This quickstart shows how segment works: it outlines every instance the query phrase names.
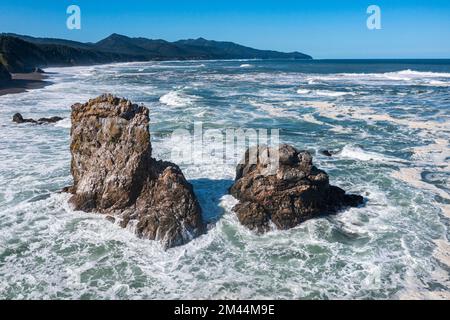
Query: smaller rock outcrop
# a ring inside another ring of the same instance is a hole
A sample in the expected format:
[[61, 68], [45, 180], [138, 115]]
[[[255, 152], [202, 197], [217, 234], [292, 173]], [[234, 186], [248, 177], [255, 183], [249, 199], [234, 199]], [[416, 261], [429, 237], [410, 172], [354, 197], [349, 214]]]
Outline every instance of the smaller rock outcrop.
[[127, 100], [109, 95], [103, 95], [84, 104], [72, 105], [71, 150], [72, 157], [71, 170], [75, 184], [65, 190], [73, 194], [70, 200], [75, 209], [105, 214], [110, 221], [116, 221], [123, 227], [132, 227], [140, 237], [159, 241], [167, 248], [183, 244], [204, 232], [201, 210], [190, 183], [188, 183], [179, 167], [173, 163], [155, 160], [151, 156], [151, 148], [149, 128], [149, 111], [146, 107], [137, 105]]
[[[288, 229], [294, 227], [304, 221], [321, 215], [335, 213], [342, 208], [360, 206], [363, 202], [363, 198], [358, 195], [350, 195], [340, 188], [329, 184], [329, 178], [326, 172], [320, 170], [313, 165], [311, 154], [306, 151], [300, 151], [290, 145], [281, 145], [277, 154], [274, 149], [260, 146], [257, 150], [251, 149], [247, 150], [244, 159], [237, 168], [235, 184], [230, 189], [230, 193], [240, 201], [234, 208], [240, 222], [249, 228], [261, 232], [269, 231], [271, 222], [279, 229]], [[273, 153], [279, 157], [279, 164], [274, 173], [267, 170], [270, 163], [260, 159], [268, 159]], [[251, 151], [257, 154], [257, 162], [249, 161]]]
[[13, 122], [21, 124], [22, 123], [44, 124], [47, 123], [55, 123], [64, 119], [64, 118], [56, 116], [48, 118], [41, 118], [37, 120], [32, 119], [28, 119], [24, 118], [23, 117], [20, 113], [17, 113], [13, 115]]

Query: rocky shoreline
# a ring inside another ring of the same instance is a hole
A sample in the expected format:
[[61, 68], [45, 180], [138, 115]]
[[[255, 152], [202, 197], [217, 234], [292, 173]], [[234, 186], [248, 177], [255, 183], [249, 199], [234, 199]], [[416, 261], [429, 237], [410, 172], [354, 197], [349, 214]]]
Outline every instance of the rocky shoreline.
[[[75, 210], [104, 214], [108, 219], [124, 228], [130, 228], [140, 237], [161, 242], [165, 249], [184, 244], [204, 233], [206, 229], [202, 217], [202, 211], [192, 186], [185, 178], [181, 170], [176, 164], [152, 158], [149, 125], [149, 110], [128, 100], [105, 94], [82, 104], [73, 104], [71, 116], [71, 172], [75, 183], [62, 191], [71, 193], [70, 203]], [[363, 196], [347, 194], [342, 188], [330, 185], [327, 173], [313, 166], [311, 154], [288, 145], [280, 145], [278, 150], [265, 147], [248, 149], [242, 162], [237, 166], [236, 179], [229, 191], [240, 202], [233, 208], [241, 224], [259, 233], [266, 232], [274, 226], [279, 229], [289, 229], [309, 219], [328, 214], [333, 214], [346, 207], [356, 207], [363, 204]], [[275, 151], [279, 161], [274, 173], [268, 170], [270, 164], [266, 161]], [[257, 163], [249, 162], [250, 152], [256, 152]]]

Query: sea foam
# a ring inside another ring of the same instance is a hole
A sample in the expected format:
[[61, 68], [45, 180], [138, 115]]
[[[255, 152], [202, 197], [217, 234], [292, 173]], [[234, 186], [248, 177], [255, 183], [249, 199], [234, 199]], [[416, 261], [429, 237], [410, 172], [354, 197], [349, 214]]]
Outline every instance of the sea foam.
[[[175, 62], [152, 62], [83, 67], [48, 69], [52, 85], [39, 90], [0, 97], [0, 280], [0, 297], [7, 299], [271, 299], [332, 299], [387, 299], [407, 297], [446, 298], [450, 290], [447, 279], [448, 249], [447, 199], [442, 187], [421, 177], [428, 171], [446, 177], [448, 170], [448, 94], [441, 86], [449, 80], [445, 72], [418, 74], [414, 72], [351, 74], [333, 73], [323, 74], [276, 70], [279, 63], [264, 62], [269, 68], [236, 69], [236, 61], [203, 62]], [[194, 121], [203, 120], [205, 128], [281, 128], [280, 140], [306, 150], [343, 150], [330, 157], [315, 156], [313, 161], [328, 172], [332, 183], [364, 196], [367, 204], [361, 208], [345, 210], [336, 215], [308, 221], [291, 230], [275, 230], [263, 235], [255, 234], [241, 225], [232, 209], [237, 201], [226, 192], [235, 177], [235, 165], [224, 163], [179, 164], [193, 186], [209, 224], [208, 232], [184, 246], [165, 251], [155, 242], [136, 238], [131, 230], [125, 230], [93, 213], [74, 212], [67, 203], [68, 196], [57, 192], [71, 183], [68, 120], [52, 125], [41, 126], [12, 124], [11, 117], [17, 111], [31, 118], [59, 115], [69, 119], [71, 105], [99, 95], [107, 91], [146, 105], [150, 108], [153, 156], [169, 161], [172, 145], [170, 134], [176, 128], [191, 129]], [[333, 92], [351, 92], [357, 94], [335, 97], [315, 95], [318, 90]], [[420, 84], [428, 83], [436, 87], [420, 88]], [[296, 93], [299, 88], [309, 92]]]

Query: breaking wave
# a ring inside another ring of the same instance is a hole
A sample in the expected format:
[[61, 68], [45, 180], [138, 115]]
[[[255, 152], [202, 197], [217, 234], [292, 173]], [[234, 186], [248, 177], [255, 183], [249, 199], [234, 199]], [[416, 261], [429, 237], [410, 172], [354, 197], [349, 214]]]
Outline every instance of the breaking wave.
[[175, 90], [177, 91], [171, 91], [167, 93], [160, 97], [159, 101], [163, 104], [170, 106], [177, 107], [192, 105], [198, 98], [197, 96], [189, 95], [186, 94], [179, 90]]

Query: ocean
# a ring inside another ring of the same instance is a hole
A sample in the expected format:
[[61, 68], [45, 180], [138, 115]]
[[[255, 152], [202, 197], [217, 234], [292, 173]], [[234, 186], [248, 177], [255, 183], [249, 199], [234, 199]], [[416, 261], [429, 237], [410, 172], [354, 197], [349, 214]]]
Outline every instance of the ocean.
[[[53, 84], [41, 89], [0, 97], [0, 299], [11, 299], [363, 299], [450, 298], [450, 147], [450, 60], [335, 60], [289, 61], [234, 60], [230, 61], [182, 61], [131, 63], [94, 66], [46, 69]], [[150, 108], [153, 157], [170, 161], [172, 148], [171, 133], [178, 128], [192, 130], [195, 122], [201, 122], [204, 129], [256, 128], [279, 129], [281, 141], [312, 152], [316, 166], [328, 172], [332, 184], [366, 197], [365, 207], [343, 210], [336, 215], [310, 220], [288, 231], [274, 230], [259, 236], [241, 226], [231, 209], [237, 201], [226, 193], [234, 178], [236, 164], [211, 162], [180, 164], [181, 168], [198, 195], [208, 227], [207, 233], [183, 246], [164, 251], [157, 242], [137, 238], [131, 230], [123, 229], [96, 214], [72, 211], [67, 202], [68, 196], [57, 192], [71, 183], [70, 166], [70, 105], [84, 101], [106, 92], [125, 97]], [[50, 125], [14, 124], [11, 120], [16, 111], [28, 118], [63, 116], [65, 120]], [[336, 151], [332, 158], [321, 155], [321, 149]]]

